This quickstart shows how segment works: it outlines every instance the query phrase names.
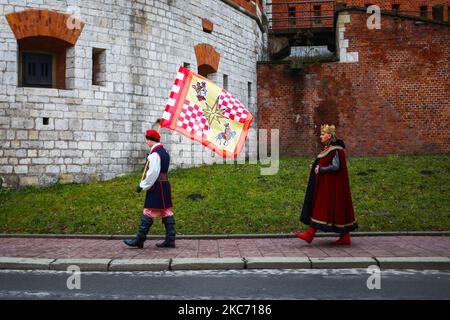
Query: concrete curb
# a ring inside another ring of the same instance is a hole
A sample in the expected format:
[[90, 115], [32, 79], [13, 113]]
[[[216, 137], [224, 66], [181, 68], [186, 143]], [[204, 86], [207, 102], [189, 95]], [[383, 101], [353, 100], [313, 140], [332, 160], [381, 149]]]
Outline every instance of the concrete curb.
[[450, 257], [408, 257], [410, 258], [402, 257], [378, 257], [374, 259], [376, 259], [380, 268], [383, 269], [413, 269], [424, 270], [428, 269], [441, 270], [450, 270]]
[[248, 258], [244, 258], [246, 262], [246, 269], [309, 269], [312, 267], [311, 263], [311, 259], [307, 257], [250, 257]]
[[169, 270], [170, 266], [171, 259], [120, 259], [122, 260], [116, 259], [118, 260], [112, 260], [109, 266], [108, 271], [164, 271]]
[[365, 257], [323, 257], [318, 258], [310, 258], [312, 267], [314, 269], [331, 269], [352, 268], [367, 268], [373, 265], [378, 266], [377, 260], [373, 258]]
[[0, 269], [19, 270], [48, 270], [51, 263], [55, 261], [55, 259], [30, 258], [26, 258], [4, 257], [0, 257]]
[[118, 271], [128, 272], [139, 271], [165, 271], [188, 270], [240, 270], [245, 269], [249, 270], [256, 269], [319, 269], [366, 268], [373, 265], [378, 266], [383, 270], [390, 269], [440, 270], [450, 270], [450, 257], [328, 257], [324, 258], [304, 257], [255, 257], [233, 258], [185, 258], [163, 259], [48, 259], [34, 258], [0, 257], [0, 269], [15, 270], [45, 270], [66, 271], [69, 266], [78, 266], [82, 272], [87, 271], [113, 272]]
[[170, 270], [227, 270], [234, 269], [232, 270], [241, 269], [245, 269], [245, 262], [244, 258], [175, 258], [171, 260], [170, 266]]
[[[0, 238], [49, 238], [72, 239], [93, 239], [116, 240], [128, 239], [136, 236], [134, 235], [111, 235], [89, 234], [10, 234], [0, 233]], [[262, 238], [295, 238], [295, 235], [288, 233], [277, 233], [273, 234], [224, 234], [202, 235], [177, 235], [177, 239], [234, 239], [241, 238], [245, 239]], [[352, 232], [352, 237], [363, 237], [371, 236], [375, 237], [384, 236], [450, 236], [450, 231], [400, 231], [398, 232]], [[337, 234], [329, 233], [317, 233], [315, 237], [335, 237]], [[148, 239], [163, 239], [165, 235], [148, 235]]]
[[67, 271], [69, 266], [78, 266], [82, 272], [85, 271], [108, 271], [109, 265], [112, 260], [110, 259], [57, 259], [50, 264], [50, 270], [61, 271]]

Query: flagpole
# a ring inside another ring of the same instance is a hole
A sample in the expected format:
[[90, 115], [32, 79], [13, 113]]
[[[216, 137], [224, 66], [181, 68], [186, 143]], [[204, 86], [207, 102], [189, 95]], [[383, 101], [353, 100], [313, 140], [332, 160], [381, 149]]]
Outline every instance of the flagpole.
[[142, 175], [141, 180], [142, 182], [145, 178], [145, 176], [147, 172], [149, 163], [148, 159], [147, 158]]

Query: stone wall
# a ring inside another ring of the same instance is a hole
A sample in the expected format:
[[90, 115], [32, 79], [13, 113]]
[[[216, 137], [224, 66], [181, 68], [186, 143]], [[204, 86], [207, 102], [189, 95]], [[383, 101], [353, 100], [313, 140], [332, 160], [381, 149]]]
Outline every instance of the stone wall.
[[[188, 64], [192, 70], [197, 70], [197, 62], [193, 47], [200, 43], [211, 44], [220, 55], [219, 72], [208, 76], [220, 85], [224, 74], [228, 75], [228, 90], [256, 113], [256, 64], [261, 54], [264, 35], [255, 19], [223, 1], [177, 0], [119, 0], [112, 2], [108, 0], [90, 1], [12, 0], [0, 2], [0, 176], [7, 185], [47, 185], [59, 182], [85, 182], [95, 179], [104, 180], [141, 168], [147, 151], [143, 134], [163, 113], [179, 65]], [[67, 14], [68, 4], [78, 6], [84, 27], [75, 45], [67, 50], [65, 90], [58, 89], [22, 87], [18, 85], [18, 43], [6, 19], [6, 15], [28, 9], [44, 9]], [[162, 130], [162, 140], [171, 152], [173, 167], [197, 165], [203, 162], [201, 149], [176, 133]], [[100, 85], [92, 85], [93, 49], [102, 51]], [[215, 25], [212, 33], [202, 32], [202, 18], [206, 18]], [[48, 124], [44, 125], [44, 118], [48, 118]]]
[[337, 34], [343, 36], [338, 39], [340, 48], [339, 52], [340, 62], [306, 65], [300, 70], [292, 69], [289, 63], [259, 63], [258, 68], [258, 126], [265, 129], [280, 128], [280, 152], [285, 155], [314, 155], [320, 148], [319, 136], [321, 123], [333, 123], [337, 125], [339, 136], [346, 141], [349, 153], [353, 155], [376, 155], [445, 152], [450, 150], [450, 50], [450, 25], [430, 23], [387, 15], [382, 15], [380, 30], [368, 30], [366, 26], [367, 14], [363, 11], [352, 10], [340, 13], [337, 23]]

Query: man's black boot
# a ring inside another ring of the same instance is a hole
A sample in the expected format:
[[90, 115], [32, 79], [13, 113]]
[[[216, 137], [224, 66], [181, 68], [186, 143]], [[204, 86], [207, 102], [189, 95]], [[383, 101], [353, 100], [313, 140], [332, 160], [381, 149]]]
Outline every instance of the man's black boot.
[[175, 238], [176, 234], [175, 227], [175, 221], [173, 216], [168, 216], [170, 217], [163, 218], [162, 221], [165, 226], [166, 234], [165, 241], [161, 243], [157, 243], [156, 246], [162, 248], [175, 248]]
[[124, 240], [125, 244], [131, 247], [143, 248], [143, 245], [147, 237], [149, 230], [153, 223], [153, 219], [143, 214], [141, 217], [141, 222], [136, 238], [132, 240]]

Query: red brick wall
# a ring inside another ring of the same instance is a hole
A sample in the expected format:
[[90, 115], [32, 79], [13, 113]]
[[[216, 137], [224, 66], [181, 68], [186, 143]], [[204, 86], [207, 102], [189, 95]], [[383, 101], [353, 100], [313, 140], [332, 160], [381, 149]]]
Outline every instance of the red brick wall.
[[260, 11], [262, 12], [263, 10], [262, 4], [262, 0], [225, 0], [225, 2], [233, 3], [235, 5], [240, 7], [244, 9], [249, 13], [253, 15], [256, 15], [256, 6], [258, 6]]
[[369, 31], [366, 27], [367, 13], [351, 10], [351, 23], [346, 24], [345, 38], [349, 40], [348, 52], [359, 52], [359, 63], [325, 63], [306, 66], [302, 72], [293, 72], [287, 64], [258, 64], [258, 124], [260, 128], [280, 128], [280, 152], [285, 155], [311, 155], [316, 153], [320, 147], [318, 137], [321, 123], [333, 123], [337, 125], [338, 135], [346, 141], [349, 152], [354, 155], [376, 155], [438, 152], [450, 150], [450, 27], [437, 24], [421, 23], [408, 19], [399, 20], [394, 17], [382, 15], [382, 29]]
[[429, 11], [431, 14], [431, 6], [438, 4], [443, 4], [447, 6], [449, 5], [449, 0], [338, 0], [335, 2], [340, 2], [345, 4], [348, 6], [354, 6], [365, 7], [366, 4], [373, 4], [378, 5], [381, 9], [390, 10], [392, 9], [392, 4], [400, 4], [400, 11], [414, 11], [418, 12], [421, 5], [422, 6], [428, 6]]
[[[444, 4], [444, 21], [449, 21], [448, 12], [450, 1], [446, 0], [341, 0], [325, 2], [316, 2], [312, 0], [308, 3], [298, 4], [286, 4], [286, 2], [298, 2], [298, 0], [272, 0], [273, 5], [268, 6], [267, 11], [276, 13], [271, 16], [278, 20], [274, 20], [272, 24], [272, 29], [298, 28], [323, 27], [333, 27], [333, 21], [332, 17], [335, 4], [339, 2], [351, 6], [365, 7], [366, 4], [373, 4], [377, 5], [384, 10], [392, 10], [392, 4], [400, 4], [399, 13], [409, 15], [420, 16], [420, 6], [428, 6], [428, 18], [432, 19], [432, 6], [438, 4]], [[301, 18], [310, 17], [315, 15], [313, 11], [315, 5], [320, 6], [322, 17], [330, 17], [330, 19], [321, 19], [319, 23], [315, 23], [311, 20], [306, 20]], [[296, 17], [295, 24], [292, 19], [290, 26], [287, 19], [289, 7], [295, 8], [296, 12]]]
[[[335, 5], [334, 1], [318, 3], [311, 1], [311, 3], [295, 4], [285, 4], [289, 1], [281, 0], [272, 0], [273, 5], [268, 6], [267, 11], [269, 13], [273, 13], [270, 17], [274, 19], [270, 26], [274, 29], [297, 28], [324, 27], [333, 27], [333, 21]], [[323, 18], [318, 21], [304, 18], [308, 17], [316, 16], [314, 9], [315, 5], [320, 6], [320, 14]], [[295, 17], [291, 16], [289, 20], [289, 8], [295, 8]], [[292, 2], [300, 2], [297, 0], [292, 0]], [[283, 3], [281, 4], [275, 4], [277, 3]]]
[[43, 37], [50, 37], [62, 40], [74, 46], [84, 27], [84, 23], [80, 21], [80, 28], [69, 29], [67, 26], [68, 15], [49, 10], [42, 10], [28, 9], [18, 12], [16, 12], [6, 15], [7, 20], [17, 40], [20, 40], [25, 38], [42, 36]]

